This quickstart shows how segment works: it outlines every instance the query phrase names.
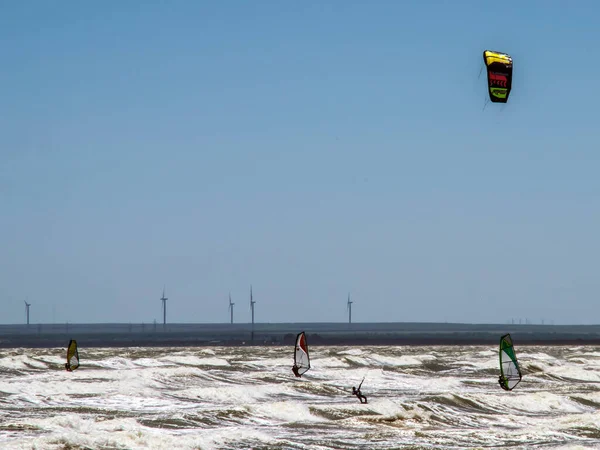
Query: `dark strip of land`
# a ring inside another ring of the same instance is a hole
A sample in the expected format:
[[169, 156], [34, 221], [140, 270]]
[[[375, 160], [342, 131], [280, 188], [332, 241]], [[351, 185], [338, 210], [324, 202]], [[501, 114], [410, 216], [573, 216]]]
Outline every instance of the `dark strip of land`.
[[47, 324], [23, 325], [0, 325], [0, 348], [42, 348], [65, 347], [71, 339], [77, 339], [82, 347], [160, 347], [205, 346], [273, 345], [293, 345], [297, 333], [305, 330], [310, 345], [484, 345], [498, 344], [501, 334], [511, 333], [514, 342], [520, 345], [600, 345], [600, 325], [547, 325], [420, 323], [280, 323], [268, 324], [260, 323], [253, 326], [249, 324], [148, 324]]

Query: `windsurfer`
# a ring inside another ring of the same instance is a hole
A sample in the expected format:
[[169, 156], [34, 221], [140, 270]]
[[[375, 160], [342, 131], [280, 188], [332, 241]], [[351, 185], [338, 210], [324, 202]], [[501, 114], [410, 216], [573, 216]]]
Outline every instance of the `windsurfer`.
[[72, 372], [72, 370], [69, 362], [67, 362], [66, 364], [65, 362], [65, 367], [67, 371]]
[[505, 381], [504, 377], [501, 375], [500, 375], [498, 380], [499, 384], [503, 390], [508, 390], [508, 388]]
[[361, 404], [365, 404], [367, 403], [367, 399], [366, 396], [363, 395], [360, 390], [360, 385], [358, 389], [357, 390], [354, 386], [352, 389], [352, 394], [358, 396], [356, 397], [360, 400]]
[[301, 375], [299, 373], [299, 369], [297, 365], [295, 363], [292, 368], [292, 370], [295, 376], [297, 377], [301, 377]]

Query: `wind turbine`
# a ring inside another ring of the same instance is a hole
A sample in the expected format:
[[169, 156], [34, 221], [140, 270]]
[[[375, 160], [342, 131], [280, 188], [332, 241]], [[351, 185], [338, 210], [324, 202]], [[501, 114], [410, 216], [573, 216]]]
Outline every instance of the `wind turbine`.
[[254, 327], [254, 304], [256, 303], [253, 299], [252, 286], [251, 284], [250, 295], [250, 304], [252, 320], [252, 330]]
[[255, 310], [254, 306], [256, 302], [253, 299], [252, 286], [251, 284], [250, 295], [250, 304], [252, 320], [251, 335], [251, 342], [254, 342], [254, 310]]
[[350, 294], [348, 294], [347, 307], [347, 309], [349, 316], [348, 315], [349, 320], [349, 324], [353, 323], [352, 322], [352, 305], [353, 301], [350, 300]]
[[27, 301], [23, 301], [25, 302], [26, 310], [26, 320], [28, 326], [29, 324], [29, 318], [30, 308], [31, 304], [27, 303]]
[[165, 297], [165, 287], [163, 287], [163, 292], [162, 296], [160, 300], [162, 301], [163, 317], [163, 327], [166, 326], [166, 301], [169, 299]]
[[236, 304], [231, 301], [231, 295], [229, 292], [229, 301], [230, 319], [230, 323], [233, 324], [233, 306]]

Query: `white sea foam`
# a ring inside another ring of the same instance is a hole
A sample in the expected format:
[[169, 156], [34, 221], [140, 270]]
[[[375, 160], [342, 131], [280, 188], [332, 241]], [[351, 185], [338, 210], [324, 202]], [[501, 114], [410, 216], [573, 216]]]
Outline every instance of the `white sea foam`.
[[[265, 448], [322, 450], [335, 448], [380, 450], [411, 445], [435, 449], [462, 448], [600, 448], [600, 363], [597, 348], [516, 348], [525, 374], [522, 382], [511, 392], [504, 392], [497, 386], [498, 350], [484, 347], [373, 347], [351, 348], [317, 347], [311, 351], [312, 369], [299, 379], [291, 374], [292, 352], [287, 348], [218, 348], [202, 349], [84, 349], [80, 369], [70, 373], [64, 371], [64, 349], [36, 350], [0, 351], [0, 449], [60, 449], [64, 448], [125, 449], [190, 449], [215, 450]], [[350, 392], [364, 377], [362, 389], [369, 402], [362, 405]]]
[[229, 366], [230, 364], [226, 359], [211, 357], [207, 358], [203, 358], [195, 356], [187, 355], [189, 356], [179, 355], [172, 355], [161, 358], [161, 361], [165, 361], [175, 365], [203, 366]]

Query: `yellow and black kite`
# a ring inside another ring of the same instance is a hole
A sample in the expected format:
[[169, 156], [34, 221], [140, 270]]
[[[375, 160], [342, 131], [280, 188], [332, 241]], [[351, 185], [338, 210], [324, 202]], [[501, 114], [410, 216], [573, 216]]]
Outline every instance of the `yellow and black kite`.
[[491, 102], [498, 103], [506, 103], [510, 94], [512, 82], [513, 62], [511, 56], [507, 54], [493, 51], [486, 50], [482, 53], [487, 72], [489, 95]]

